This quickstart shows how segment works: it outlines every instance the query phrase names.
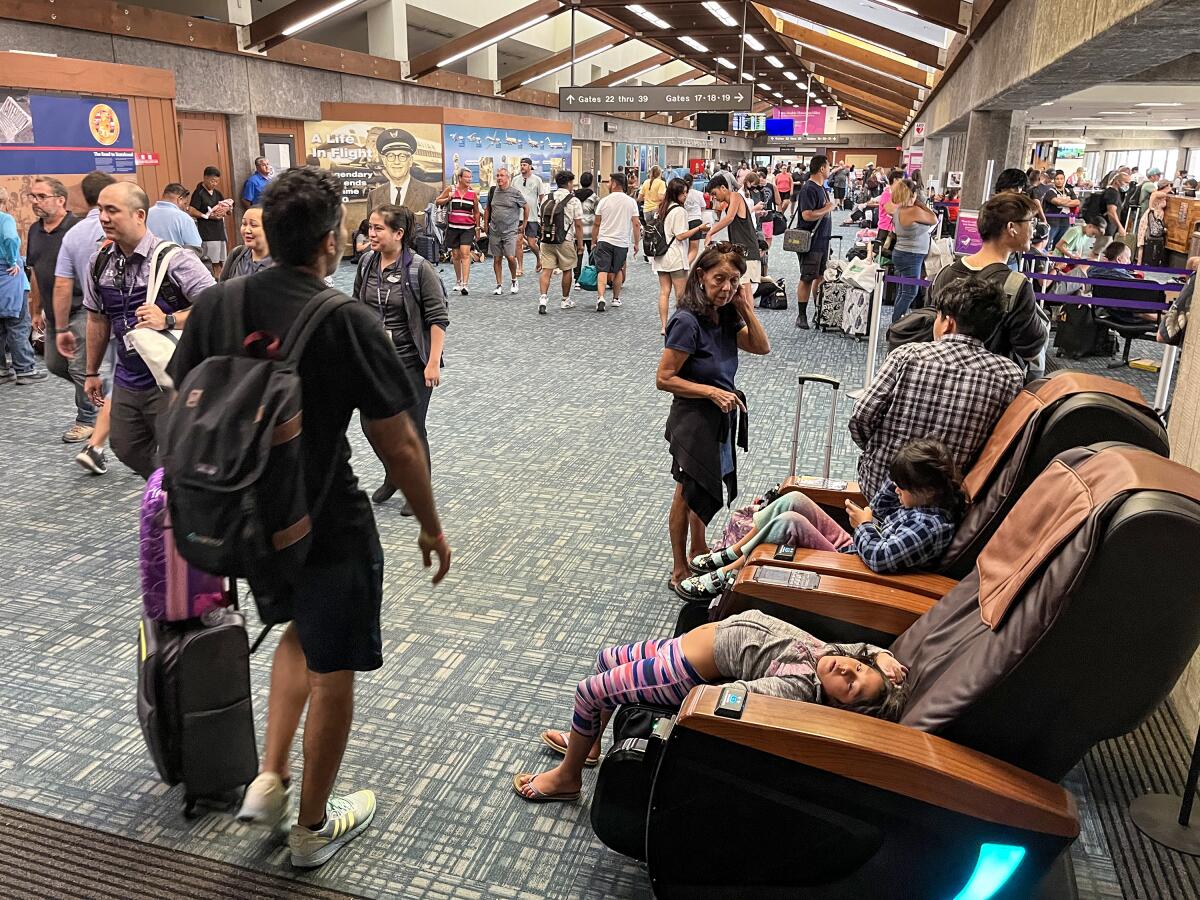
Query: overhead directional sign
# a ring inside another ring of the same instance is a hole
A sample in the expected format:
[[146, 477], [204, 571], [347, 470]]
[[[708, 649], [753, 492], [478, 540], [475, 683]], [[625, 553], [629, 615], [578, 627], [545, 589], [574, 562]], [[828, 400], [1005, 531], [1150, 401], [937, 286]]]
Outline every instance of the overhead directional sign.
[[753, 91], [737, 85], [692, 85], [675, 87], [653, 86], [629, 87], [580, 87], [559, 89], [559, 111], [637, 112], [748, 111], [753, 107]]

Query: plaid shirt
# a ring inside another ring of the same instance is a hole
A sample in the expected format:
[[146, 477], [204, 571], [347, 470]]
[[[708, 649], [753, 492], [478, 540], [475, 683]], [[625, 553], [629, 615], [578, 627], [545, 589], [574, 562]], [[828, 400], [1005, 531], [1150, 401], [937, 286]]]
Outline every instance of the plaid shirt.
[[920, 567], [939, 559], [951, 542], [957, 527], [946, 510], [933, 507], [904, 508], [900, 505], [894, 483], [886, 478], [871, 504], [874, 521], [864, 523], [855, 530], [852, 543], [839, 552], [857, 553], [868, 567], [878, 573], [894, 573]]
[[875, 497], [886, 477], [892, 460], [903, 444], [917, 438], [933, 438], [942, 441], [962, 473], [966, 473], [1005, 409], [1022, 387], [1024, 375], [1013, 361], [986, 350], [980, 340], [963, 334], [949, 334], [936, 341], [905, 344], [891, 352], [864, 395], [859, 399], [849, 423], [852, 439], [863, 451], [858, 464], [859, 486], [866, 497]]

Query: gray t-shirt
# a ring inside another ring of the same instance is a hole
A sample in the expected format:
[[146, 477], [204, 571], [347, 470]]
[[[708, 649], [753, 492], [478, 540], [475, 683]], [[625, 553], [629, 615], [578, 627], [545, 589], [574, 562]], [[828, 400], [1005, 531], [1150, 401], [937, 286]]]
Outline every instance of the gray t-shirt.
[[511, 177], [511, 185], [519, 190], [523, 195], [531, 210], [539, 209], [539, 198], [548, 192], [545, 183], [536, 173], [532, 173], [528, 176], [517, 174]]
[[511, 234], [517, 232], [523, 216], [522, 210], [527, 206], [527, 200], [522, 191], [511, 182], [508, 188], [495, 187], [488, 202], [489, 232], [500, 234]]

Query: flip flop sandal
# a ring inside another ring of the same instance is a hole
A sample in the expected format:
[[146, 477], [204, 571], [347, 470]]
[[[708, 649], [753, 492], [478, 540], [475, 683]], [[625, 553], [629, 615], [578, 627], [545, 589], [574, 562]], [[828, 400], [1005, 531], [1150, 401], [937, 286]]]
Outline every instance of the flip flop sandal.
[[692, 603], [706, 603], [719, 596], [723, 591], [711, 592], [702, 590], [700, 591], [691, 591], [684, 587], [684, 582], [681, 582], [674, 587], [675, 594], [687, 602]]
[[[581, 792], [558, 794], [544, 794], [528, 783], [537, 776], [529, 773], [518, 773], [512, 777], [513, 791], [526, 802], [535, 803], [574, 802], [580, 800]], [[526, 793], [527, 789], [532, 792], [532, 796]]]
[[[547, 731], [541, 733], [539, 737], [544, 744], [559, 754], [565, 756], [566, 752], [567, 733], [562, 731]], [[599, 765], [599, 757], [593, 757], [589, 756], [584, 763], [584, 767], [591, 768]], [[547, 736], [552, 734], [560, 736], [563, 740], [563, 744], [559, 744]]]

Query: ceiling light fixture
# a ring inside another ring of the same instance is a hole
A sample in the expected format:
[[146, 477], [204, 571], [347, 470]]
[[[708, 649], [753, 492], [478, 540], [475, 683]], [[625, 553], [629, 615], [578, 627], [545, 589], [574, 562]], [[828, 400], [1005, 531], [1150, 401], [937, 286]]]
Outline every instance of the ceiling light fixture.
[[765, 91], [771, 91], [770, 85], [760, 82], [757, 85], [759, 88]]
[[306, 29], [342, 11], [360, 1], [358, 0], [339, 0], [325, 8], [307, 17], [283, 30], [283, 35], [290, 36]]
[[765, 61], [777, 69], [782, 69], [785, 64], [773, 55], [768, 55], [764, 57]]
[[1182, 102], [1140, 102], [1133, 105], [1137, 107], [1179, 107], [1183, 105]]
[[765, 49], [763, 44], [755, 37], [749, 34], [745, 34], [742, 36], [746, 45], [756, 51], [761, 51]]
[[[532, 77], [521, 83], [521, 86], [526, 86], [541, 79], [566, 69], [572, 65], [572, 61], [568, 61], [548, 71]], [[573, 61], [577, 64], [606, 51], [615, 45], [610, 43], [597, 49], [578, 57]]]
[[782, 99], [782, 93], [778, 92], [774, 92], [773, 91], [772, 96]]
[[628, 5], [624, 8], [634, 13], [644, 20], [652, 24], [661, 29], [670, 29], [671, 25], [653, 13], [641, 6], [642, 5]]
[[748, 81], [754, 81], [756, 77], [752, 74], [744, 71], [742, 73], [742, 79]]
[[1049, 106], [1053, 105], [1055, 101], [1049, 101], [1042, 103], [1041, 106]]
[[450, 64], [533, 26], [549, 18], [548, 14], [543, 14], [527, 22], [517, 26], [496, 37], [481, 43], [439, 62], [438, 67], [444, 67]]
[[723, 57], [716, 57], [715, 60], [718, 64], [724, 68], [732, 70], [736, 69], [736, 66], [731, 62]]
[[737, 27], [738, 23], [718, 2], [703, 2], [702, 6], [706, 9], [723, 24], [732, 27]]
[[708, 53], [708, 48], [700, 42], [689, 36], [684, 36], [679, 39], [683, 43], [702, 53]]
[[792, 81], [797, 81], [797, 76], [793, 72], [789, 71], [784, 71], [783, 74], [786, 78]]

